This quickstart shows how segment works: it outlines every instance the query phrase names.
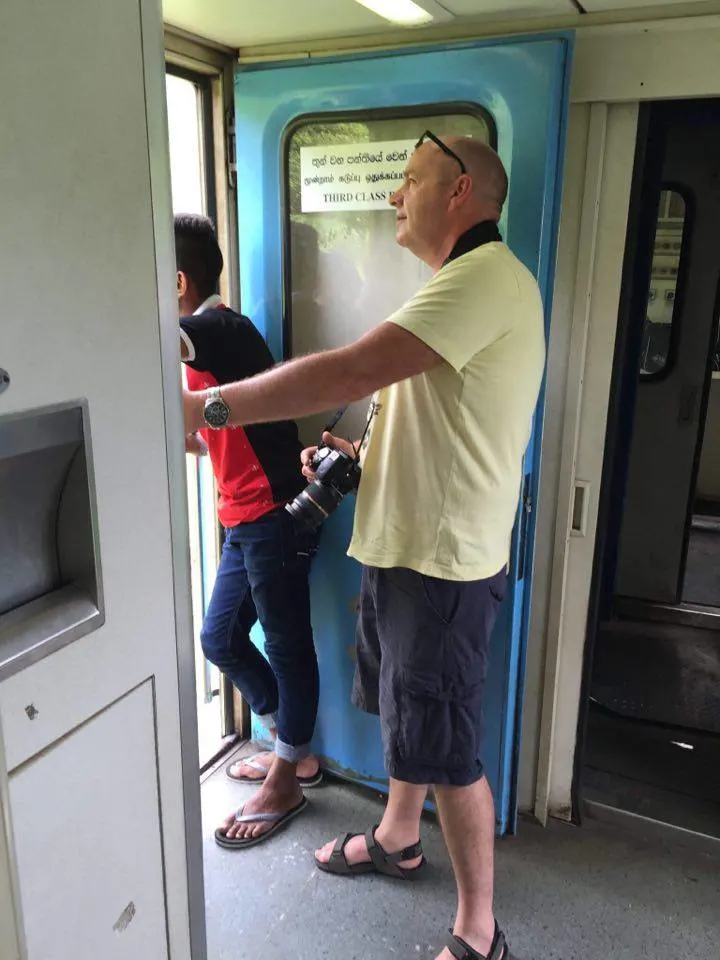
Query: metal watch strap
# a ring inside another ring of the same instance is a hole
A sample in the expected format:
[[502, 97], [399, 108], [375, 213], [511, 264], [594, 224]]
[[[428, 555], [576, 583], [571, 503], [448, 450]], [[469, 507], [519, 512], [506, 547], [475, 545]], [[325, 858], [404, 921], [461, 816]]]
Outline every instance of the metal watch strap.
[[[218, 385], [210, 388], [207, 395], [204, 406], [203, 411], [205, 422], [210, 429], [219, 429], [228, 425], [230, 418], [230, 407], [222, 396], [220, 386]], [[224, 408], [226, 416], [222, 423], [213, 422], [208, 416], [208, 407], [215, 404]]]

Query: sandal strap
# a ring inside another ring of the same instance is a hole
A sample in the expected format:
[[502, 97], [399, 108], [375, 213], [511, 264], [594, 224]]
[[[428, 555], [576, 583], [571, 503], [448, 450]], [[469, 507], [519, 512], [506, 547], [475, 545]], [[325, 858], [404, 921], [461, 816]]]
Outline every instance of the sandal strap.
[[490, 953], [486, 957], [473, 948], [465, 941], [450, 931], [446, 944], [452, 955], [458, 960], [506, 960], [507, 954], [507, 944], [504, 934], [499, 929], [496, 922], [494, 938]]
[[269, 813], [261, 812], [244, 815], [244, 807], [241, 807], [236, 813], [234, 819], [236, 823], [268, 822], [273, 823], [282, 819], [286, 815], [279, 813]]
[[350, 866], [345, 855], [345, 848], [352, 837], [358, 834], [347, 833], [343, 836], [337, 838], [330, 857], [330, 862], [339, 862], [349, 869]]
[[262, 764], [254, 757], [249, 757], [243, 759], [237, 760], [233, 762], [232, 766], [241, 764], [249, 767], [259, 772], [267, 773], [269, 769]]
[[372, 862], [378, 872], [395, 877], [404, 877], [404, 869], [398, 866], [402, 862], [422, 856], [422, 845], [420, 840], [402, 850], [391, 853], [386, 852], [374, 836], [379, 824], [369, 828], [365, 835], [368, 851]]

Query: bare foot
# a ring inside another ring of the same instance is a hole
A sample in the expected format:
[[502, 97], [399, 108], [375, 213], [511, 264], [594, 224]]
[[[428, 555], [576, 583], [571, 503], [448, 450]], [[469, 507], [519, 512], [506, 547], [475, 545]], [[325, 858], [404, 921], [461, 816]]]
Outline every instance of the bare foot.
[[[239, 760], [231, 764], [228, 770], [229, 777], [246, 781], [263, 782], [273, 762], [275, 755], [272, 751], [265, 751], [244, 760]], [[297, 777], [310, 778], [316, 775], [320, 767], [319, 760], [314, 755], [310, 756], [300, 761], [297, 766]], [[258, 769], [246, 761], [251, 760], [263, 769]]]
[[[367, 848], [367, 844], [364, 834], [353, 837], [344, 848], [345, 857], [349, 865], [367, 862], [371, 859]], [[417, 842], [417, 835], [413, 838], [383, 836], [382, 825], [377, 830], [375, 836], [376, 840], [387, 853], [397, 852]], [[334, 839], [316, 851], [315, 856], [322, 863], [328, 863], [336, 843]], [[422, 856], [410, 860], [402, 861], [398, 867], [411, 869], [420, 865], [422, 861]]]
[[[303, 792], [295, 780], [293, 786], [289, 788], [276, 782], [265, 781], [257, 792], [243, 806], [243, 817], [256, 813], [270, 813], [283, 814], [288, 812], [298, 805], [303, 800]], [[237, 823], [234, 813], [222, 823], [219, 829], [228, 839], [252, 839], [260, 836], [273, 826], [272, 822], [262, 821]]]

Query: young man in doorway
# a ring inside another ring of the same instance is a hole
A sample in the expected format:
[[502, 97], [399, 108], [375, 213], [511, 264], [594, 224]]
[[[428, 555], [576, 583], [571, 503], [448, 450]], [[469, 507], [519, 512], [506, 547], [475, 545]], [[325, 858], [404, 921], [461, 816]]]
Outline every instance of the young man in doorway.
[[[235, 849], [255, 845], [304, 809], [306, 802], [301, 788], [319, 784], [322, 775], [317, 758], [309, 753], [318, 705], [318, 669], [310, 619], [309, 566], [317, 544], [317, 536], [297, 533], [290, 515], [282, 508], [306, 486], [299, 464], [301, 446], [295, 422], [289, 420], [223, 430], [204, 429], [186, 435], [186, 450], [201, 455], [208, 449], [219, 493], [218, 516], [226, 534], [216, 580], [200, 636], [204, 655], [231, 680], [272, 733], [276, 750], [230, 764], [226, 774], [237, 782], [261, 785], [257, 793], [242, 809], [247, 822], [262, 821], [268, 829], [262, 836], [231, 838], [218, 834], [218, 843]], [[275, 361], [261, 335], [248, 318], [226, 307], [215, 291], [224, 263], [211, 220], [197, 215], [177, 215], [174, 222], [182, 357], [189, 391], [217, 391], [221, 385], [248, 378], [272, 367]], [[265, 657], [250, 640], [250, 630], [258, 619], [265, 634]]]
[[[318, 412], [376, 393], [370, 433], [364, 450], [350, 554], [363, 564], [354, 701], [362, 709], [379, 714], [391, 794], [378, 830], [346, 835], [316, 851], [316, 864], [327, 872], [344, 875], [379, 872], [405, 880], [413, 879], [423, 867], [419, 817], [431, 784], [457, 882], [459, 903], [452, 934], [436, 960], [512, 960], [493, 913], [494, 806], [480, 756], [483, 695], [491, 633], [505, 589], [511, 537], [521, 484], [522, 463], [543, 373], [545, 350], [542, 302], [536, 281], [501, 240], [497, 225], [507, 193], [507, 175], [496, 153], [480, 142], [459, 138], [440, 139], [426, 131], [407, 165], [403, 186], [389, 199], [396, 212], [396, 240], [433, 269], [432, 279], [393, 316], [349, 346], [297, 359], [252, 379], [223, 389], [220, 400], [229, 423], [253, 423]], [[194, 429], [210, 411], [206, 396], [185, 394], [186, 427]], [[266, 827], [229, 818], [220, 829], [229, 837], [255, 835]], [[312, 449], [302, 452], [307, 476]]]

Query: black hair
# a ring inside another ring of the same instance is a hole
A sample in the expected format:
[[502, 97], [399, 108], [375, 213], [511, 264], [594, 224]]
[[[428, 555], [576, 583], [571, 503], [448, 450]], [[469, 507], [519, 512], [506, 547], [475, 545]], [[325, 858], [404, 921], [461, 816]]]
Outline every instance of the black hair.
[[194, 214], [177, 214], [174, 218], [174, 229], [177, 270], [183, 272], [194, 284], [199, 296], [205, 299], [216, 292], [219, 278], [223, 268], [223, 258], [217, 240], [213, 223], [208, 217]]

